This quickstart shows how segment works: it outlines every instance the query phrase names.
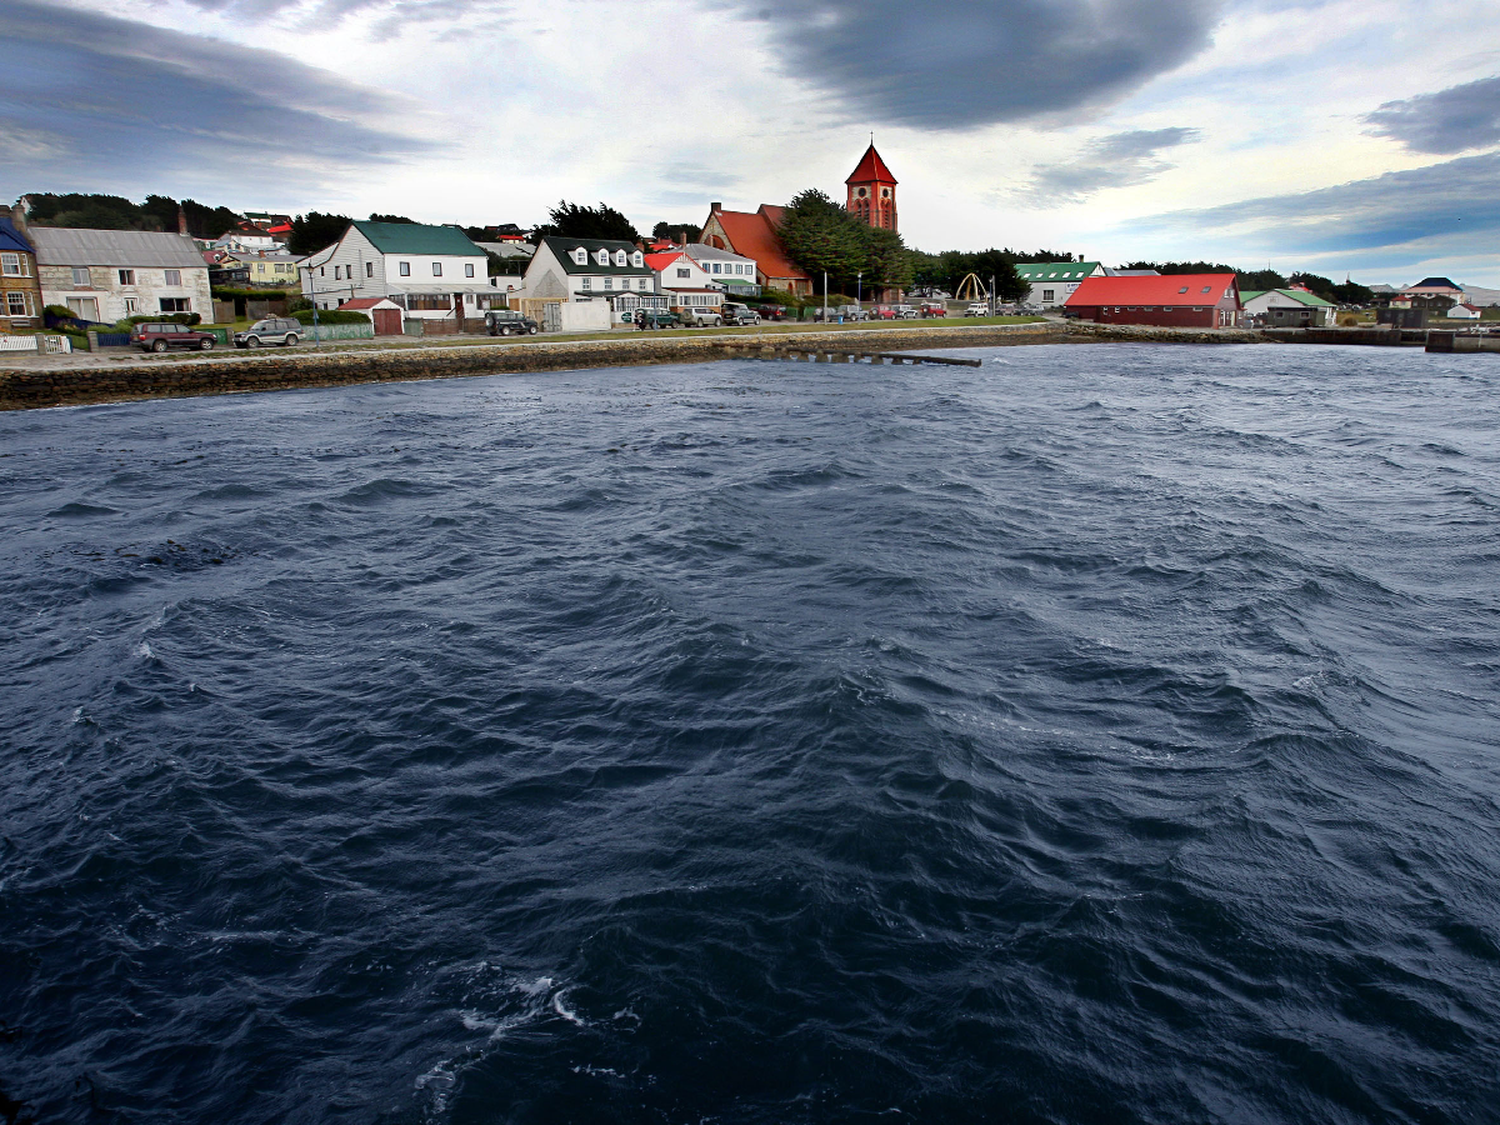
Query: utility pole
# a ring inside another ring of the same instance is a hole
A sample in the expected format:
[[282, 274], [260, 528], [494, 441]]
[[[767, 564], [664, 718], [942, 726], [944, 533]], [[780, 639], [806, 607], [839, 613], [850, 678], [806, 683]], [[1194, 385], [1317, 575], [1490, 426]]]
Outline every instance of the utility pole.
[[825, 325], [828, 320], [828, 277], [826, 269], [823, 273], [823, 297], [822, 320]]
[[307, 279], [307, 288], [312, 300], [313, 314], [314, 342], [316, 346], [320, 345], [320, 340], [316, 284], [313, 278], [311, 266], [304, 266], [299, 268], [308, 270]]
[[862, 271], [857, 272], [857, 303], [862, 307]]
[[997, 275], [992, 275], [990, 291], [989, 295], [990, 301], [990, 316], [996, 315], [996, 299], [997, 295], [996, 288]]

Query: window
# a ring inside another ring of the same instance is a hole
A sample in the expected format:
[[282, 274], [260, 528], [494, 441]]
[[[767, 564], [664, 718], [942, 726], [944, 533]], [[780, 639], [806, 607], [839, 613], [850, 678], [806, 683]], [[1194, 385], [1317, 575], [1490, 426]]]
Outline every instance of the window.
[[118, 272], [119, 285], [130, 286], [135, 285], [135, 272], [131, 269], [119, 269]]
[[1183, 286], [1178, 289], [1178, 294], [1186, 294], [1188, 291], [1188, 286]]
[[587, 264], [587, 252], [582, 248], [576, 248], [572, 253], [575, 264], [582, 265]]
[[373, 278], [373, 262], [365, 262], [365, 274], [367, 278]]
[[125, 316], [131, 316], [136, 314], [138, 310], [138, 302], [136, 298], [130, 297], [123, 300]]
[[1055, 290], [1051, 289], [1044, 289], [1042, 293], [1042, 300], [1045, 302], [1049, 302], [1055, 300]]
[[6, 294], [8, 305], [8, 314], [12, 317], [26, 317], [31, 315], [28, 309], [27, 293], [22, 291], [11, 291]]
[[182, 286], [181, 270], [169, 269], [164, 271], [165, 279], [165, 285], [171, 287], [178, 287]]
[[1201, 292], [1205, 294], [1209, 293], [1212, 286], [1206, 285], [1202, 287]]
[[475, 267], [473, 263], [465, 263], [465, 277], [470, 278], [475, 277]]
[[617, 250], [614, 255], [614, 264], [618, 267], [624, 267], [627, 263], [627, 256], [625, 251], [621, 250]]
[[174, 298], [162, 297], [160, 301], [160, 311], [164, 313], [187, 312], [191, 311], [189, 298]]
[[584, 291], [591, 290], [592, 284], [592, 278], [588, 276], [584, 276], [581, 280], [581, 286]]
[[613, 279], [607, 276], [604, 280], [604, 289], [608, 291], [608, 290], [612, 290], [613, 284], [612, 286]]
[[324, 267], [319, 267], [319, 276], [322, 277], [326, 276]]
[[609, 265], [609, 254], [606, 249], [600, 248], [596, 253], [595, 258], [598, 265], [605, 266]]
[[638, 289], [643, 291], [647, 289], [647, 281], [644, 277], [638, 280]]
[[631, 259], [632, 265], [638, 268], [642, 268], [644, 265], [644, 260], [642, 252], [636, 250], [632, 255]]
[[23, 270], [25, 261], [19, 253], [0, 253], [0, 275], [13, 277], [28, 276]]
[[86, 267], [72, 267], [72, 282], [74, 287], [87, 287], [91, 286], [90, 270]]
[[677, 278], [682, 279], [687, 279], [691, 277], [691, 272], [690, 268], [678, 268], [676, 271]]
[[411, 277], [411, 272], [410, 263], [406, 261], [399, 262], [398, 268], [399, 276], [404, 277]]
[[441, 277], [443, 273], [442, 268], [442, 262], [432, 262], [432, 275], [435, 277]]
[[711, 272], [716, 275], [721, 273], [721, 263], [717, 262], [711, 263]]

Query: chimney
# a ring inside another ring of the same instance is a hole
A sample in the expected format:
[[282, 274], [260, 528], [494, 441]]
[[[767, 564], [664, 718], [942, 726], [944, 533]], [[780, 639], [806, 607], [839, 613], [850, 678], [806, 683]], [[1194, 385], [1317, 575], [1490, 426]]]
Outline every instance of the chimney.
[[722, 209], [722, 202], [716, 202], [711, 202], [711, 212], [716, 213], [720, 212]]
[[187, 217], [183, 208], [179, 205], [177, 220], [177, 227], [179, 235], [185, 237], [189, 236]]
[[27, 212], [24, 199], [11, 209], [11, 221], [21, 235], [29, 240], [29, 228], [26, 220]]

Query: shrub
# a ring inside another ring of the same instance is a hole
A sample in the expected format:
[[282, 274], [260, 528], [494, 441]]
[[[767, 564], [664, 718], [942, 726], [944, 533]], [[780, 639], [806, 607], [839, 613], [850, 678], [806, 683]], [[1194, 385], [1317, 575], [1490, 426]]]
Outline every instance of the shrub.
[[76, 315], [72, 310], [65, 306], [55, 305], [49, 305], [44, 308], [44, 313], [57, 317], [64, 318], [72, 318]]
[[[346, 324], [370, 324], [370, 318], [358, 312], [341, 310], [317, 310], [317, 323], [323, 325]], [[290, 314], [303, 325], [310, 325], [314, 323], [314, 311], [310, 309], [303, 309]]]
[[288, 315], [292, 315], [299, 311], [306, 310], [310, 310], [313, 306], [311, 300], [305, 297], [298, 297], [288, 301], [287, 308]]

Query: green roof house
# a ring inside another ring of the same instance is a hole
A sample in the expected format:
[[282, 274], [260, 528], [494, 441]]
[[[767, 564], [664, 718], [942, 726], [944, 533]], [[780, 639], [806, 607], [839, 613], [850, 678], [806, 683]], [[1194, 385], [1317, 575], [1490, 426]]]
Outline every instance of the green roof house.
[[1333, 326], [1337, 307], [1300, 286], [1266, 291], [1246, 291], [1241, 294], [1245, 316], [1258, 318], [1258, 322], [1268, 327], [1316, 327]]
[[403, 308], [410, 319], [456, 319], [482, 317], [496, 291], [490, 284], [487, 255], [455, 226], [359, 221], [352, 223], [338, 242], [299, 261], [303, 295], [322, 308], [333, 309], [355, 298], [388, 298]]
[[1017, 263], [1015, 268], [1022, 279], [1030, 284], [1031, 288], [1027, 303], [1044, 308], [1063, 305], [1085, 278], [1106, 276], [1106, 271], [1100, 262], [1053, 262], [1049, 263]]

